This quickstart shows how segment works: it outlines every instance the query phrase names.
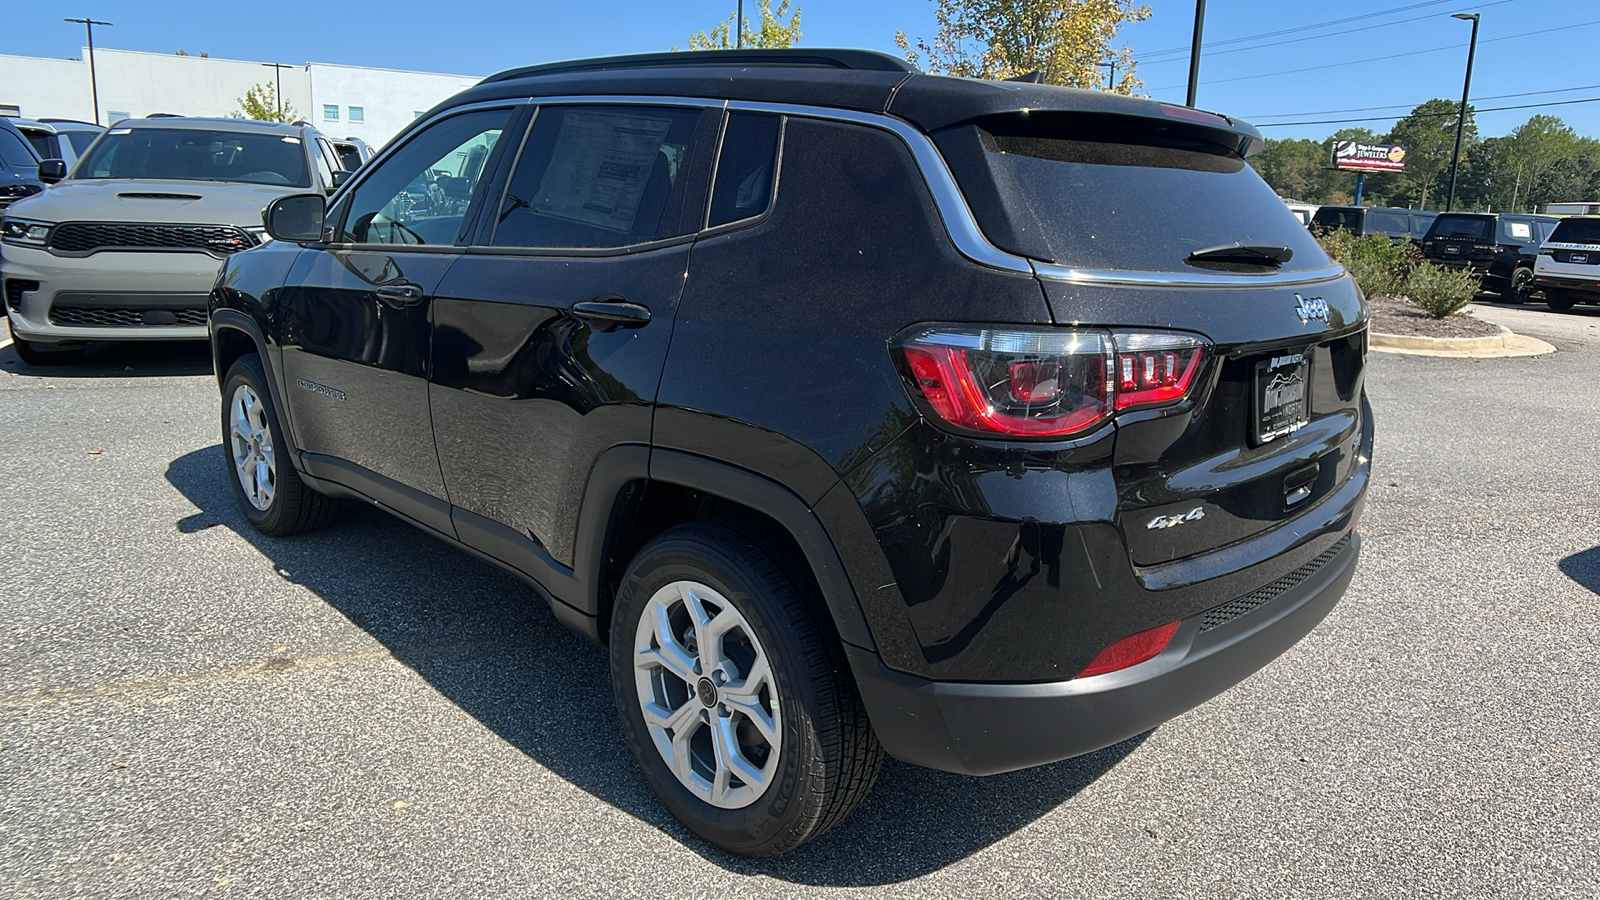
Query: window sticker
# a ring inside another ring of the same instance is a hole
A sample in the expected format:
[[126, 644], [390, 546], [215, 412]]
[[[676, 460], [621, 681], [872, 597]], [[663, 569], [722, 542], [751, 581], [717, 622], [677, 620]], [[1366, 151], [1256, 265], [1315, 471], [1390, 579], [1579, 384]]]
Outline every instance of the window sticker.
[[550, 161], [532, 205], [535, 213], [623, 233], [631, 231], [663, 141], [673, 123], [670, 118], [602, 112], [570, 112], [565, 115]]
[[1524, 222], [1512, 222], [1508, 223], [1510, 235], [1514, 238], [1523, 239], [1527, 239], [1531, 237], [1531, 232], [1529, 224]]

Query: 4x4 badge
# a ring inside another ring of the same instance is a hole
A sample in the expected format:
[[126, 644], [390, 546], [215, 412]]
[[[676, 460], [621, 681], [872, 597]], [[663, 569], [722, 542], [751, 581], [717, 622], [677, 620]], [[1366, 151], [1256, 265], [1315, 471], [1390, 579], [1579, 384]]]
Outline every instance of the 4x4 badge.
[[1205, 515], [1203, 507], [1197, 507], [1185, 513], [1157, 516], [1146, 525], [1147, 530], [1157, 530], [1170, 528], [1182, 525], [1188, 522], [1204, 519]]
[[1320, 297], [1314, 298], [1304, 298], [1298, 293], [1294, 293], [1297, 303], [1296, 310], [1303, 325], [1317, 320], [1329, 325], [1329, 309], [1326, 300]]

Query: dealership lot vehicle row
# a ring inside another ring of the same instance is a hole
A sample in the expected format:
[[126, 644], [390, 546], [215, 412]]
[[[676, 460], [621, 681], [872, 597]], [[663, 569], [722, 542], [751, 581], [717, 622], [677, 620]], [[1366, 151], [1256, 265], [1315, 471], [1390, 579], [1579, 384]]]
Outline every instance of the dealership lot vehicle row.
[[[611, 698], [590, 688], [606, 671], [602, 652], [563, 631], [521, 584], [376, 512], [355, 512], [340, 527], [289, 540], [255, 536], [231, 502], [212, 422], [215, 386], [203, 355], [173, 347], [92, 352], [82, 373], [30, 371], [0, 349], [0, 448], [9, 464], [0, 495], [13, 520], [0, 543], [11, 598], [0, 636], [6, 684], [0, 712], [0, 894], [146, 896], [194, 891], [439, 896], [792, 894], [841, 885], [879, 894], [1298, 895], [1588, 896], [1600, 879], [1597, 827], [1600, 680], [1586, 663], [1600, 634], [1600, 510], [1586, 481], [1550, 478], [1595, 446], [1596, 403], [1581, 377], [1600, 357], [1576, 327], [1544, 335], [1564, 351], [1547, 358], [1483, 362], [1375, 356], [1371, 386], [1384, 425], [1368, 523], [1371, 552], [1346, 599], [1303, 644], [1205, 708], [1102, 753], [1020, 773], [979, 780], [890, 763], [869, 801], [833, 832], [777, 861], [741, 861], [702, 844], [656, 805], [617, 737]], [[1509, 385], [1541, 385], [1513, 408], [1499, 401]]]

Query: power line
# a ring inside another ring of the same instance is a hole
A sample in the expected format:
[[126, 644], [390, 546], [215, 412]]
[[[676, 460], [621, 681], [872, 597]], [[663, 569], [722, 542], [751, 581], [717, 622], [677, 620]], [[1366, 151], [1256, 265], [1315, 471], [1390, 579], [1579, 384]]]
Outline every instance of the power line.
[[[1425, 15], [1383, 23], [1369, 25], [1345, 30], [1245, 47], [1209, 52], [1208, 57], [1275, 47], [1295, 43], [1319, 40], [1419, 21], [1439, 18], [1437, 13], [1430, 13]], [[1140, 61], [1142, 65], [1154, 65], [1182, 61], [1183, 57], [1174, 57], [1166, 59], [1151, 60], [1147, 58]], [[1478, 4], [1474, 9], [1481, 9], [1515, 1], [1513, 0], [1493, 0], [1493, 2]]]
[[[1203, 45], [1203, 49], [1295, 33], [1409, 11], [1415, 9], [1442, 4], [1448, 2], [1459, 2], [1459, 0], [1427, 0], [1427, 1], [1393, 9], [1383, 12], [1373, 13], [1275, 31], [1216, 41]], [[1174, 54], [1187, 54], [1192, 48], [1185, 46], [1153, 51], [1144, 55], [1147, 57]]]
[[[1325, 120], [1265, 123], [1253, 123], [1259, 128], [1304, 125], [1341, 124], [1370, 121], [1382, 121], [1393, 120], [1406, 117], [1388, 116]], [[1473, 115], [1486, 112], [1526, 109], [1600, 102], [1600, 96], [1573, 100], [1472, 109]], [[1413, 114], [1417, 118], [1448, 118], [1457, 115], [1458, 110], [1453, 109], [1446, 113], [1435, 113]]]
[[[1274, 114], [1248, 115], [1241, 117], [1253, 122], [1257, 118], [1269, 119], [1287, 116], [1315, 115], [1390, 110], [1405, 110], [1414, 109], [1418, 103], [1358, 108], [1354, 108], [1314, 111], [1308, 111]], [[1596, 89], [1600, 89], [1600, 84], [1566, 88], [1482, 96], [1474, 98], [1479, 101], [1486, 100], [1503, 99]]]
[[[1460, 49], [1460, 43], [1444, 46], [1377, 57], [1323, 64], [1314, 69], [1301, 68], [1254, 74], [1225, 79], [1209, 79], [1206, 83], [1211, 85], [1284, 75], [1307, 74], [1319, 74], [1330, 68], [1343, 67], [1438, 52]], [[1543, 29], [1479, 41], [1483, 44], [1561, 31], [1569, 31], [1578, 28], [1600, 24], [1600, 19], [1553, 28]], [[1152, 92], [1179, 88], [1185, 85], [1175, 85], [1148, 89]]]

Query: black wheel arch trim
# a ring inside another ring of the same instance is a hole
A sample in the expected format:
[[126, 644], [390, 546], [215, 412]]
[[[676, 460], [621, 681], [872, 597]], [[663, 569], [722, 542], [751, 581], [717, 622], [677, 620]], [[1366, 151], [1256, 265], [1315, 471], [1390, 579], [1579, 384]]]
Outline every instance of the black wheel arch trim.
[[[266, 387], [271, 394], [271, 407], [281, 433], [286, 437], [291, 448], [299, 448], [287, 409], [286, 387], [268, 350], [269, 343], [260, 325], [247, 314], [234, 309], [218, 308], [212, 310], [209, 321], [210, 340], [214, 371], [220, 391], [227, 373], [222, 366], [219, 351], [218, 333], [224, 331], [241, 332], [253, 343], [269, 383]], [[304, 475], [304, 468], [300, 463], [297, 453], [285, 454]]]

